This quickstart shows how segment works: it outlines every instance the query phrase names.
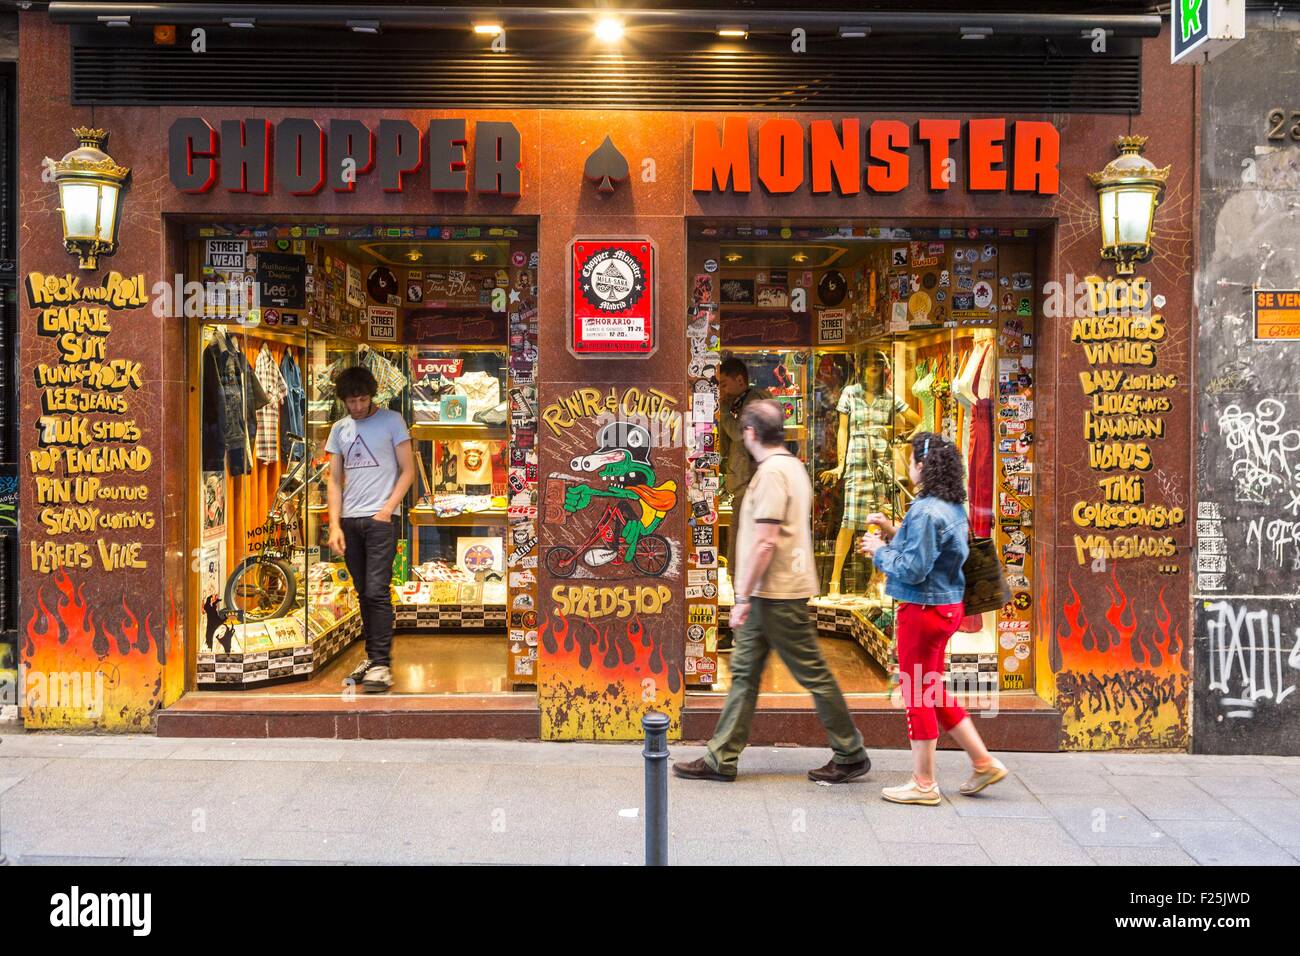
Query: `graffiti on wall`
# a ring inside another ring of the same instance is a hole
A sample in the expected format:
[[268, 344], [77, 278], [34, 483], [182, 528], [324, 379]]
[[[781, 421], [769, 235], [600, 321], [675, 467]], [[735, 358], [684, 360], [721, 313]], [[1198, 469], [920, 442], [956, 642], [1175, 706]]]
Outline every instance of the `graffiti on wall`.
[[1300, 754], [1300, 617], [1300, 611], [1293, 600], [1260, 598], [1200, 600], [1196, 608], [1197, 636], [1197, 750], [1214, 752], [1235, 751]]
[[675, 596], [682, 573], [681, 505], [681, 461], [669, 450], [680, 446], [682, 419], [676, 398], [656, 388], [578, 388], [543, 406], [540, 417], [548, 432], [541, 506], [543, 518], [539, 690], [544, 739], [629, 739], [641, 736], [640, 717], [651, 709], [669, 715], [673, 733], [679, 733], [683, 684], [680, 661], [683, 610]]
[[1175, 588], [1160, 586], [1151, 601], [1150, 590], [1139, 585], [1126, 575], [1127, 589], [1114, 568], [1104, 589], [1110, 603], [1099, 613], [1088, 611], [1071, 575], [1067, 578], [1070, 597], [1064, 604], [1064, 625], [1055, 632], [1065, 669], [1057, 674], [1057, 703], [1062, 716], [1066, 749], [1175, 748], [1186, 745], [1189, 651]]

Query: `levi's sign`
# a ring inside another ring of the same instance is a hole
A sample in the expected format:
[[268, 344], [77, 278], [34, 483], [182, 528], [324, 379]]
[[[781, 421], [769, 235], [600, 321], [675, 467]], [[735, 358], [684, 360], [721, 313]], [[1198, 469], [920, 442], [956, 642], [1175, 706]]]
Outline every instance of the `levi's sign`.
[[510, 122], [482, 121], [475, 123], [472, 158], [466, 119], [433, 119], [424, 130], [403, 119], [382, 119], [375, 126], [355, 119], [334, 119], [322, 124], [307, 118], [284, 118], [274, 125], [266, 119], [221, 120], [218, 129], [200, 117], [182, 117], [173, 122], [169, 131], [169, 173], [172, 184], [184, 193], [206, 193], [218, 185], [228, 192], [268, 194], [274, 187], [294, 195], [313, 195], [326, 188], [342, 193], [352, 192], [361, 177], [376, 178], [385, 192], [401, 192], [407, 180], [426, 170], [428, 187], [435, 193], [468, 193], [471, 173], [477, 194], [521, 195], [521, 139], [517, 128]]
[[726, 117], [721, 124], [705, 119], [695, 121], [692, 166], [692, 189], [697, 192], [751, 193], [755, 179], [769, 194], [789, 194], [808, 187], [815, 194], [897, 193], [920, 181], [931, 191], [946, 191], [955, 183], [971, 192], [1008, 192], [1054, 195], [1060, 191], [1060, 133], [1050, 121], [1009, 121], [1004, 118], [958, 119], [924, 118], [911, 125], [898, 120], [815, 120], [806, 124], [786, 117], [762, 120], [752, 144], [746, 117]]

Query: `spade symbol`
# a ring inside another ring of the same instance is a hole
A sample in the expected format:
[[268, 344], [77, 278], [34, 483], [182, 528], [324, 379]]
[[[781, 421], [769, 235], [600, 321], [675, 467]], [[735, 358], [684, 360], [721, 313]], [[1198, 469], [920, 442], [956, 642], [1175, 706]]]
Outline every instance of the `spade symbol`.
[[584, 169], [584, 177], [598, 184], [598, 190], [604, 194], [614, 193], [615, 183], [622, 182], [628, 177], [629, 167], [626, 159], [613, 144], [611, 138], [607, 135], [601, 145], [588, 157]]

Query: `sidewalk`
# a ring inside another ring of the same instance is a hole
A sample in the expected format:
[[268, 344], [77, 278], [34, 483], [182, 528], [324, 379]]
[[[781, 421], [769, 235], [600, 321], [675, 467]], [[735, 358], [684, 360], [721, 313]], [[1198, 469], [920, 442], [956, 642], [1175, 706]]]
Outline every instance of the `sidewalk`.
[[[435, 741], [212, 740], [0, 734], [0, 850], [12, 863], [305, 863], [640, 864], [643, 859], [643, 763], [638, 745]], [[1007, 754], [1012, 776], [976, 799], [955, 793], [966, 769], [960, 752], [938, 753], [942, 807], [903, 807], [882, 802], [879, 789], [907, 779], [908, 753], [876, 750], [869, 777], [834, 787], [814, 785], [803, 774], [828, 759], [825, 750], [763, 747], [746, 750], [736, 784], [670, 780], [670, 861], [675, 864], [1300, 864], [1300, 758], [1191, 756], [1180, 754]], [[672, 759], [697, 758], [703, 747], [673, 746]]]

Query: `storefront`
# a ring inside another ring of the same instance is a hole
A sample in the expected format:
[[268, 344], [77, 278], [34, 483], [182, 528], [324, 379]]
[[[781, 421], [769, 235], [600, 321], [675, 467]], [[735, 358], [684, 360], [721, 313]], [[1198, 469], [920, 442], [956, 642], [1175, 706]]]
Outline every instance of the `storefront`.
[[[732, 356], [786, 409], [788, 442], [816, 480], [817, 623], [834, 668], [875, 742], [903, 739], [891, 705], [893, 607], [850, 544], [872, 510], [902, 515], [911, 497], [901, 438], [917, 426], [953, 437], [966, 456], [973, 530], [996, 541], [1014, 597], [1001, 611], [970, 618], [950, 647], [947, 682], [987, 712], [984, 723], [1005, 747], [1184, 747], [1188, 733], [1189, 541], [1192, 75], [1169, 66], [1160, 36], [1141, 42], [1142, 113], [896, 112], [777, 113], [643, 110], [267, 108], [177, 105], [76, 106], [49, 94], [48, 77], [69, 75], [69, 29], [34, 15], [23, 20], [20, 96], [27, 117], [20, 155], [24, 209], [23, 304], [22, 660], [29, 677], [75, 674], [101, 708], [49, 696], [58, 680], [27, 680], [26, 726], [175, 731], [383, 736], [431, 732], [420, 716], [435, 712], [445, 734], [635, 739], [648, 709], [669, 714], [674, 738], [707, 736], [726, 683], [733, 476], [717, 421], [726, 411], [717, 369]], [[393, 579], [398, 687], [383, 701], [339, 691], [360, 656], [355, 592], [326, 540], [321, 456], [329, 425], [342, 416], [332, 375], [358, 363], [377, 373], [383, 401], [408, 421], [418, 466]], [[110, 133], [102, 148], [130, 172], [114, 253], [85, 270], [64, 251], [55, 185], [42, 179], [40, 157], [66, 150], [67, 128], [92, 125]], [[1114, 160], [1117, 136], [1147, 134], [1146, 155], [1173, 168], [1155, 219], [1156, 257], [1127, 276], [1102, 262], [1097, 193], [1088, 177]], [[760, 706], [771, 741], [804, 740], [813, 717], [779, 670]]]

